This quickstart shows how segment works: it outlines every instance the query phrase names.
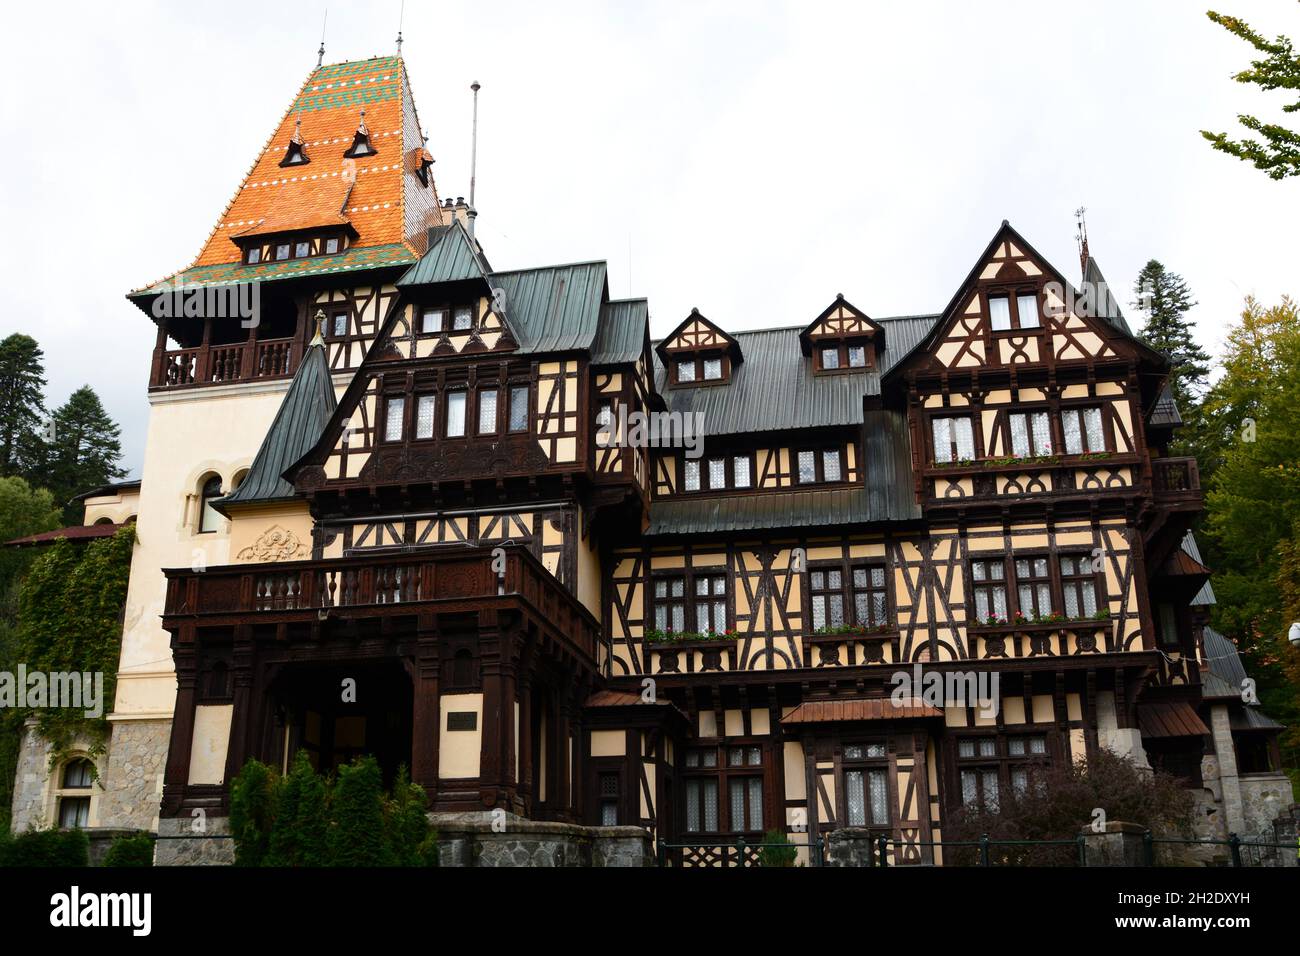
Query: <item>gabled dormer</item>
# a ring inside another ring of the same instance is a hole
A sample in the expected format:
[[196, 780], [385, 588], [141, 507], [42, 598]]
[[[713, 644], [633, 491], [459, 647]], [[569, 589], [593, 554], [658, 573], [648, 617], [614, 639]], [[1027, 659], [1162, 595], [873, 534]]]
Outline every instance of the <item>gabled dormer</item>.
[[379, 152], [372, 144], [370, 140], [370, 132], [365, 122], [366, 112], [363, 108], [360, 115], [360, 120], [351, 145], [344, 154], [345, 158], [360, 158], [375, 155]]
[[883, 329], [866, 315], [851, 304], [840, 293], [833, 303], [800, 333], [800, 343], [803, 353], [811, 358], [814, 374], [832, 374], [862, 371], [879, 367], [879, 356], [885, 348]]
[[305, 165], [310, 162], [301, 133], [301, 117], [295, 120], [295, 129], [288, 145], [284, 156], [278, 165], [282, 167], [298, 166]]
[[431, 170], [435, 161], [432, 155], [425, 146], [421, 145], [411, 151], [411, 168], [424, 187], [428, 188], [432, 183], [432, 175]]
[[737, 340], [706, 318], [696, 309], [692, 309], [691, 315], [657, 345], [656, 351], [667, 371], [667, 380], [670, 387], [688, 387], [725, 384], [730, 381], [733, 371], [744, 359]]

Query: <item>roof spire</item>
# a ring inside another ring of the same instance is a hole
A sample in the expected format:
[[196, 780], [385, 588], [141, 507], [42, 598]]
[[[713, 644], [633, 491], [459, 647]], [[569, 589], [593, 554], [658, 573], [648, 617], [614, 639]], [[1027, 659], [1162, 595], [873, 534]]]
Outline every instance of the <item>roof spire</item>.
[[364, 136], [369, 136], [369, 131], [366, 125], [365, 120], [366, 110], [363, 108], [360, 112], [360, 118], [357, 132]]
[[396, 41], [396, 56], [400, 59], [403, 42], [402, 29], [404, 19], [404, 0], [402, 0], [399, 15], [399, 28]]
[[301, 113], [299, 113], [295, 120], [295, 129], [290, 142], [301, 146], [303, 142], [301, 134]]
[[1075, 212], [1078, 231], [1076, 237], [1080, 259], [1081, 271], [1086, 272], [1089, 255], [1088, 240], [1085, 213], [1087, 208], [1080, 206]]
[[325, 35], [328, 16], [328, 7], [326, 7], [323, 19], [321, 39], [318, 51], [318, 57], [317, 68], [319, 69], [322, 65], [325, 52]]

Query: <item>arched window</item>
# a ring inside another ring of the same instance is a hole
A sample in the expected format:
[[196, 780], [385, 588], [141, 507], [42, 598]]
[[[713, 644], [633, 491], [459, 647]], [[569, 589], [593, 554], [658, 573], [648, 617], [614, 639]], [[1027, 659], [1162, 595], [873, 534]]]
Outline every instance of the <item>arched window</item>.
[[200, 496], [201, 496], [199, 526], [199, 533], [217, 532], [221, 526], [222, 516], [212, 506], [212, 502], [216, 499], [222, 497], [221, 478], [216, 475], [209, 475], [202, 481]]
[[109, 525], [114, 523], [111, 517], [106, 516], [98, 519], [94, 522], [94, 525]]
[[237, 490], [242, 484], [249, 474], [249, 469], [245, 468], [236, 473], [231, 483], [231, 493]]
[[61, 772], [60, 785], [57, 795], [57, 813], [60, 828], [83, 828], [89, 825], [90, 794], [93, 778], [93, 766], [89, 760], [84, 758], [77, 758], [65, 764]]

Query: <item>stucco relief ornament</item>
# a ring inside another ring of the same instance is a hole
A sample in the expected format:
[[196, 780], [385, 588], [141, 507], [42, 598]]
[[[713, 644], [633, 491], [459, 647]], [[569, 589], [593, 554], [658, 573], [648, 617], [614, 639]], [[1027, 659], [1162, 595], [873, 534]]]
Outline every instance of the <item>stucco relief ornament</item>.
[[307, 549], [297, 534], [278, 525], [274, 525], [265, 531], [249, 546], [240, 551], [237, 557], [242, 561], [273, 562], [295, 560], [306, 556]]

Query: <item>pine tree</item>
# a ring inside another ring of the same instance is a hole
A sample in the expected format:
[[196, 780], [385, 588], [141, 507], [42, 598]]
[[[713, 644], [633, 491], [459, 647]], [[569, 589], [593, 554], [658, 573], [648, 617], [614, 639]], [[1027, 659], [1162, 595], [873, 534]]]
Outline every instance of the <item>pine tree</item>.
[[1209, 357], [1195, 340], [1186, 314], [1196, 303], [1184, 279], [1153, 259], [1140, 271], [1135, 284], [1136, 305], [1147, 317], [1139, 337], [1153, 348], [1169, 356], [1173, 366], [1170, 373], [1170, 385], [1179, 408], [1185, 420], [1193, 416], [1206, 382], [1209, 370]]
[[29, 336], [15, 332], [0, 342], [0, 476], [20, 475], [29, 479], [38, 475], [43, 448], [40, 432], [47, 416], [43, 395], [45, 384], [44, 355], [37, 342]]
[[64, 512], [65, 523], [71, 524], [79, 522], [78, 507], [67, 502], [74, 496], [122, 477], [126, 472], [118, 465], [121, 455], [120, 428], [109, 416], [92, 388], [83, 385], [54, 414], [54, 439], [48, 449], [47, 480]]

